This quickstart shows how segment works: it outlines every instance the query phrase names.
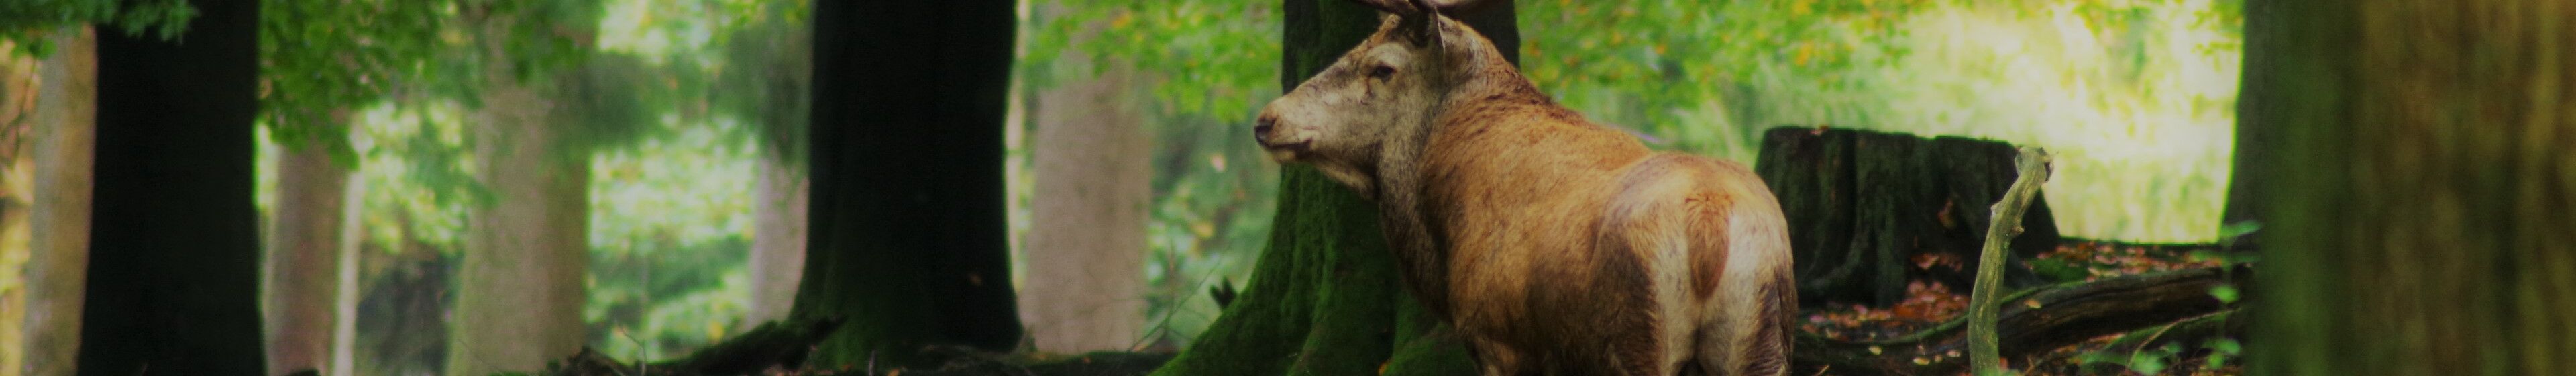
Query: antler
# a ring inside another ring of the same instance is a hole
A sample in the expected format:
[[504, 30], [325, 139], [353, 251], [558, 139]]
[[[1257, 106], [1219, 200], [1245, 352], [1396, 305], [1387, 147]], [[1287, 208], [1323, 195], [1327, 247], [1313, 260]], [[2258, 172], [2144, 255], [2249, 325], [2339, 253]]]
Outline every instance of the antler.
[[1498, 2], [1506, 3], [1510, 0], [1491, 1], [1487, 0], [1419, 0], [1431, 4], [1432, 7], [1438, 9], [1438, 13], [1453, 16], [1472, 14], [1488, 8]]
[[1420, 14], [1422, 10], [1434, 10], [1439, 14], [1454, 16], [1473, 13], [1487, 8], [1496, 2], [1487, 0], [1351, 0], [1357, 3], [1389, 13], [1401, 15], [1415, 15]]
[[1417, 5], [1412, 2], [1404, 0], [1351, 0], [1354, 2], [1377, 9], [1383, 12], [1401, 15], [1409, 15], [1418, 14], [1420, 9]]

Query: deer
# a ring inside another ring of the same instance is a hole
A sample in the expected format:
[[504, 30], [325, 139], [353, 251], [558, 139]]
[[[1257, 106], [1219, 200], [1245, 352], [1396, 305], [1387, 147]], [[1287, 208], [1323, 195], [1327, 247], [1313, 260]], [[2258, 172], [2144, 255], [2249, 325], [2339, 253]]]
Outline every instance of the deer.
[[1740, 163], [1651, 149], [1629, 132], [1593, 122], [1542, 93], [1481, 34], [1449, 16], [1488, 4], [1426, 0], [1353, 0], [1383, 12], [1376, 32], [1315, 76], [1265, 106], [1255, 120], [1255, 140], [1275, 163], [1307, 166], [1374, 203], [1403, 285], [1464, 344], [1481, 375], [1785, 375], [1797, 302], [1786, 223], [1776, 198], [1756, 174]]

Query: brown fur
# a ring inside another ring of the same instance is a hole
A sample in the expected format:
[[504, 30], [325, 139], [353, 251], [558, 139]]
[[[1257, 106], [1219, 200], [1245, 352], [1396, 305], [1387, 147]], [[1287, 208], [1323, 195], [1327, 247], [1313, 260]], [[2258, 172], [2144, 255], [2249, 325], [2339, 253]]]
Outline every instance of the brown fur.
[[[1436, 22], [1405, 23], [1391, 16], [1370, 40], [1263, 112], [1261, 142], [1283, 163], [1313, 163], [1335, 179], [1377, 200], [1408, 285], [1446, 318], [1467, 341], [1484, 374], [1673, 375], [1687, 371], [1744, 375], [1784, 374], [1794, 305], [1784, 221], [1774, 197], [1753, 173], [1740, 164], [1688, 155], [1652, 152], [1628, 133], [1596, 124], [1554, 103], [1512, 68], [1483, 37], [1447, 17], [1417, 13]], [[1408, 27], [1438, 27], [1436, 41], [1412, 45], [1420, 31]]]

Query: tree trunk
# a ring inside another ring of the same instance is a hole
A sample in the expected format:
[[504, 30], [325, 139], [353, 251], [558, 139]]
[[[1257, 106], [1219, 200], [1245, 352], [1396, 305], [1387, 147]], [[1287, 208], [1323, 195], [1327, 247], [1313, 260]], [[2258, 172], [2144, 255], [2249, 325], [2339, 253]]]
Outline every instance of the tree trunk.
[[[761, 28], [736, 32], [727, 48], [729, 59], [739, 59], [737, 64], [758, 69], [728, 70], [725, 80], [730, 83], [757, 83], [753, 89], [715, 96], [734, 99], [718, 103], [740, 103], [730, 107], [747, 113], [747, 117], [759, 120], [761, 155], [754, 212], [757, 221], [749, 266], [755, 284], [750, 312], [743, 327], [753, 327], [759, 323], [787, 318], [792, 307], [808, 252], [811, 178], [808, 167], [811, 65], [811, 26], [804, 22], [772, 22]], [[763, 16], [786, 17], [788, 5], [771, 5]]]
[[831, 369], [923, 365], [936, 360], [921, 351], [932, 345], [956, 345], [991, 351], [1008, 351], [1021, 339], [1008, 267], [1002, 135], [1016, 19], [1011, 2], [824, 2], [814, 4], [813, 96], [811, 160], [812, 185], [809, 252], [791, 318], [847, 320], [810, 353], [807, 367]]
[[[283, 374], [301, 370], [322, 368], [330, 353], [337, 283], [344, 195], [352, 170], [334, 161], [328, 149], [316, 139], [291, 147], [278, 159], [276, 193], [268, 242], [263, 295], [269, 374]], [[345, 115], [333, 117], [345, 125]]]
[[340, 198], [339, 232], [333, 252], [337, 255], [332, 281], [334, 296], [329, 300], [333, 322], [329, 330], [329, 343], [327, 347], [330, 360], [325, 370], [332, 376], [356, 376], [357, 311], [360, 301], [360, 258], [366, 255], [362, 248], [364, 232], [362, 218], [367, 186], [364, 180], [351, 180], [345, 185]]
[[[1031, 225], [1026, 236], [1026, 284], [1019, 295], [1020, 313], [1039, 351], [1055, 353], [1124, 350], [1136, 344], [1144, 319], [1142, 266], [1147, 249], [1144, 229], [1151, 197], [1153, 147], [1139, 110], [1126, 105], [1131, 99], [1133, 74], [1127, 68], [1110, 68], [1095, 76], [1071, 78], [1037, 94], [1033, 156], [1035, 186], [1030, 202]], [[1068, 57], [1059, 61], [1089, 61], [1088, 57]], [[1070, 71], [1092, 71], [1086, 64]]]
[[2576, 246], [2567, 236], [2576, 220], [2576, 93], [2575, 5], [2555, 0], [2467, 0], [2443, 1], [2280, 2], [2271, 12], [2249, 14], [2248, 31], [2279, 32], [2279, 43], [2247, 51], [2249, 76], [2268, 77], [2267, 90], [2249, 98], [2269, 111], [2250, 121], [2277, 133], [2251, 172], [2273, 174], [2270, 185], [2254, 187], [2265, 222], [2263, 289], [2257, 290], [2250, 373], [2296, 375], [2429, 374], [2576, 374], [2576, 315]]
[[[1156, 371], [1156, 375], [1234, 374], [1239, 375], [1302, 374], [1331, 375], [1380, 374], [1464, 374], [1473, 371], [1462, 344], [1443, 334], [1447, 329], [1401, 286], [1393, 258], [1378, 226], [1376, 206], [1304, 165], [1283, 168], [1278, 211], [1267, 250], [1263, 250], [1250, 283], [1190, 348]], [[1324, 68], [1373, 32], [1379, 23], [1378, 11], [1340, 0], [1284, 0], [1285, 22], [1282, 89], [1291, 89]], [[1516, 57], [1518, 42], [1512, 7], [1507, 3], [1464, 18], [1472, 27], [1488, 36], [1509, 57]]]
[[[2257, 52], [2285, 47], [2280, 25], [2250, 20], [2281, 18], [2279, 0], [2246, 0], [2243, 5], [2243, 16], [2247, 21], [2242, 34], [2243, 55], [2236, 108], [2231, 164], [2231, 175], [2227, 185], [2227, 195], [2222, 214], [2221, 226], [2247, 221], [2260, 221], [2264, 218], [2256, 187], [2273, 183], [2277, 174], [2258, 170], [2264, 166], [2257, 162], [2270, 159], [2268, 148], [2277, 143], [2278, 109], [2270, 88], [2280, 85], [2281, 74], [2255, 68], [2275, 64], [2273, 54]], [[2234, 239], [2220, 239], [2223, 244], [2234, 240], [2234, 245], [2247, 249], [2255, 248], [2251, 236]]]
[[257, 5], [255, 2], [195, 2], [198, 17], [189, 21], [185, 33], [171, 40], [112, 32], [99, 34], [96, 126], [95, 188], [87, 282], [80, 328], [79, 373], [101, 375], [247, 375], [264, 373], [258, 300], [259, 252], [258, 214], [252, 203], [253, 121], [257, 107]]
[[29, 258], [24, 267], [25, 308], [18, 340], [23, 353], [18, 369], [24, 375], [70, 375], [75, 371], [81, 324], [80, 312], [88, 260], [91, 213], [97, 58], [91, 29], [85, 25], [62, 28], [53, 42], [58, 49], [38, 66], [39, 86], [32, 135], [32, 152], [35, 164], [30, 219]]
[[748, 269], [754, 284], [749, 311], [744, 318], [746, 328], [765, 322], [786, 318], [793, 302], [807, 254], [808, 212], [810, 185], [807, 173], [799, 169], [800, 165], [780, 161], [772, 154], [762, 156], [758, 161], [753, 213], [756, 222]]
[[589, 164], [584, 143], [571, 138], [575, 126], [553, 121], [555, 91], [542, 79], [518, 80], [498, 45], [510, 36], [504, 22], [493, 21], [484, 35], [489, 53], [481, 95], [483, 106], [475, 130], [476, 179], [492, 193], [493, 200], [470, 218], [462, 263], [456, 275], [457, 291], [446, 372], [451, 375], [481, 376], [499, 371], [535, 371], [550, 361], [576, 354], [588, 338], [582, 318], [588, 257], [587, 222]]

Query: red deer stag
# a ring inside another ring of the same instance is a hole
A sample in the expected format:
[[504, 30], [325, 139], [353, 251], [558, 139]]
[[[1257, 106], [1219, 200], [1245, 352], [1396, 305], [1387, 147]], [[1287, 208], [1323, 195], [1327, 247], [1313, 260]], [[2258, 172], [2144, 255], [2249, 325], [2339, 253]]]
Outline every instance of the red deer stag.
[[1482, 35], [1447, 15], [1476, 5], [1420, 0], [1360, 0], [1387, 13], [1376, 33], [1323, 71], [1266, 107], [1257, 119], [1256, 138], [1279, 163], [1305, 163], [1374, 201], [1407, 286], [1463, 337], [1484, 375], [1783, 375], [1787, 369], [1795, 302], [1785, 220], [1773, 195], [1752, 171], [1740, 164], [1690, 155], [1652, 152], [1630, 134], [1589, 121], [1538, 91]]

